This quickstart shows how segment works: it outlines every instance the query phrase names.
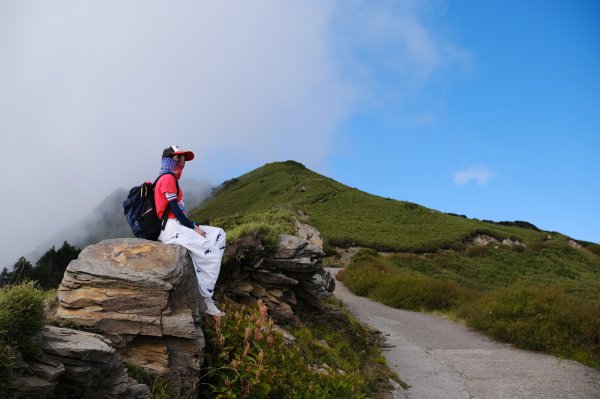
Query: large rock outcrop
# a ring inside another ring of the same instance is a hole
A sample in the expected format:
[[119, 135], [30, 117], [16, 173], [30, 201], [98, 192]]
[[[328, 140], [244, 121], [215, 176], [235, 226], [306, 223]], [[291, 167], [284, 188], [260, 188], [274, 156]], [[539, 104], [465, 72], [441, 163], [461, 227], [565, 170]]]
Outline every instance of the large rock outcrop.
[[[69, 264], [58, 291], [58, 307], [56, 318], [66, 323], [72, 322], [87, 331], [99, 334], [115, 349], [118, 356], [127, 366], [133, 366], [164, 378], [181, 393], [194, 391], [199, 379], [199, 373], [203, 359], [204, 337], [201, 327], [201, 305], [195, 271], [185, 248], [139, 239], [111, 239], [86, 247], [77, 258]], [[228, 249], [229, 261], [223, 265], [217, 288], [220, 296], [226, 296], [241, 303], [254, 303], [261, 298], [267, 305], [271, 316], [276, 320], [291, 323], [298, 322], [292, 308], [299, 300], [319, 307], [321, 298], [330, 295], [334, 288], [334, 279], [323, 269], [321, 261], [324, 256], [318, 230], [303, 224], [297, 233], [303, 237], [281, 234], [271, 251], [265, 251], [258, 236], [244, 238]]]
[[523, 242], [518, 239], [506, 238], [501, 240], [486, 234], [478, 234], [472, 237], [471, 237], [464, 242], [468, 245], [466, 246], [484, 247], [491, 244], [497, 246], [501, 244], [511, 248], [518, 247], [525, 248], [526, 246]]
[[197, 283], [190, 257], [184, 248], [140, 239], [111, 239], [86, 247], [77, 259], [70, 263], [58, 291], [59, 307], [56, 314], [58, 319], [75, 323], [86, 329], [100, 334], [109, 339], [127, 365], [134, 366], [165, 378], [173, 385], [189, 391], [198, 381], [198, 375], [203, 359], [204, 336], [200, 324], [201, 311]]
[[319, 306], [321, 298], [331, 295], [335, 287], [335, 281], [322, 265], [322, 260], [325, 255], [318, 230], [311, 226], [297, 223], [298, 236], [280, 234], [273, 251], [265, 253], [260, 246], [259, 240], [251, 240], [235, 250], [238, 254], [243, 253], [242, 260], [230, 262], [228, 266], [221, 271], [220, 284], [227, 294], [242, 303], [252, 304], [261, 298], [268, 307], [270, 315], [277, 321], [295, 324], [298, 320], [294, 314], [293, 307], [300, 300], [315, 306]]
[[70, 329], [47, 326], [41, 332], [41, 348], [43, 354], [34, 361], [20, 360], [17, 365], [17, 370], [15, 374], [19, 375], [14, 384], [16, 391], [15, 396], [21, 398], [44, 398], [48, 397], [98, 399], [110, 398], [133, 399], [148, 399], [152, 397], [147, 385], [139, 384], [128, 376], [127, 370], [116, 351], [105, 338], [99, 335]]

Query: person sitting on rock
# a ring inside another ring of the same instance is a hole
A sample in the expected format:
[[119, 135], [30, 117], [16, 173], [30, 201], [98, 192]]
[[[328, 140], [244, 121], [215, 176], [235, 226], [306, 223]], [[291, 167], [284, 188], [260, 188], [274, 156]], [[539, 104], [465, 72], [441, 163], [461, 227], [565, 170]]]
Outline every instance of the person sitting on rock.
[[177, 180], [179, 180], [186, 162], [194, 159], [194, 153], [172, 145], [164, 150], [162, 156], [162, 165], [159, 178], [155, 186], [154, 193], [155, 204], [158, 217], [162, 218], [168, 206], [170, 211], [164, 228], [157, 239], [166, 244], [177, 244], [187, 249], [191, 257], [196, 273], [200, 294], [205, 305], [205, 313], [216, 316], [225, 315], [217, 307], [212, 298], [215, 285], [220, 272], [221, 262], [226, 243], [226, 233], [220, 228], [209, 226], [201, 226], [191, 221], [187, 216], [183, 200], [183, 193], [178, 188]]

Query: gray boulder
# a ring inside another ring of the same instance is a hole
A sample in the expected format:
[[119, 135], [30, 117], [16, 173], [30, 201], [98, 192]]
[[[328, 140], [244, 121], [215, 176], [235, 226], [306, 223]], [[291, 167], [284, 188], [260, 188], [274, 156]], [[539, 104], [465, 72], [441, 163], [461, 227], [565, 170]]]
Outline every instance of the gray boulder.
[[16, 398], [75, 397], [89, 399], [97, 399], [109, 397], [127, 399], [152, 398], [149, 388], [145, 385], [139, 384], [128, 376], [127, 370], [116, 351], [105, 338], [99, 335], [81, 331], [50, 326], [45, 326], [41, 334], [41, 347], [44, 354], [36, 360], [29, 362], [21, 361], [18, 368], [21, 375], [15, 380]]

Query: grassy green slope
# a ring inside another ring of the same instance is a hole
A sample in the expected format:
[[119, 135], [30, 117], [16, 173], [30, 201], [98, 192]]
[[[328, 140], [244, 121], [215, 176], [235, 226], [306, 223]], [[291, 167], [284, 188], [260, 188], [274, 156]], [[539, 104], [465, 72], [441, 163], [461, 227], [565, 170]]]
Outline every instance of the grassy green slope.
[[[573, 248], [568, 237], [555, 232], [550, 233], [516, 226], [485, 222], [446, 214], [411, 203], [378, 197], [347, 186], [309, 170], [293, 161], [269, 164], [224, 183], [213, 196], [191, 213], [194, 220], [207, 220], [225, 227], [233, 241], [247, 230], [263, 231], [263, 238], [272, 242], [278, 232], [293, 231], [293, 216], [305, 220], [320, 230], [327, 244], [344, 246], [355, 245], [373, 248], [361, 252], [338, 277], [354, 292], [399, 308], [446, 312], [495, 337], [529, 349], [543, 350], [600, 367], [600, 244], [580, 242], [584, 248]], [[511, 247], [503, 245], [476, 247], [466, 245], [467, 239], [481, 233], [501, 239], [508, 238], [521, 240], [527, 247]], [[397, 252], [383, 257], [373, 250]]]
[[[498, 238], [517, 238], [529, 245], [543, 240], [547, 234], [533, 230], [512, 226], [504, 226], [445, 214], [416, 204], [379, 197], [347, 186], [309, 170], [293, 161], [271, 163], [225, 183], [213, 196], [192, 213], [192, 217], [201, 220], [211, 220], [257, 212], [273, 207], [281, 207], [308, 215], [308, 222], [320, 229], [324, 237], [334, 244], [352, 244], [372, 247], [379, 250], [429, 252], [439, 249], [462, 248], [465, 239], [481, 231]], [[556, 234], [553, 239], [566, 242], [567, 238]]]

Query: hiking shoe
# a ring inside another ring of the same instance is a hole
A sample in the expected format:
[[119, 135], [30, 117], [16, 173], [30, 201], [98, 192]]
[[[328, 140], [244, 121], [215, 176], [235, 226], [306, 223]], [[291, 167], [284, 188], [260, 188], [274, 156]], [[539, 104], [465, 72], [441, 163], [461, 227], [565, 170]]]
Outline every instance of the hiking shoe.
[[212, 299], [213, 298], [206, 297], [202, 298], [206, 308], [204, 311], [204, 313], [215, 316], [224, 316], [225, 314], [217, 308], [217, 307]]

